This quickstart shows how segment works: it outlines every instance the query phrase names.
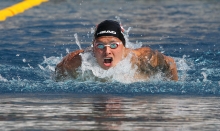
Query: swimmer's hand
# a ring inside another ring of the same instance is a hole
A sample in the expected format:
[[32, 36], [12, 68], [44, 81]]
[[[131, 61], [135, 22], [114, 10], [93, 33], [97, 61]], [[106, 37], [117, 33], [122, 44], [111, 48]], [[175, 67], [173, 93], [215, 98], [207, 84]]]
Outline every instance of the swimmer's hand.
[[78, 50], [70, 53], [62, 59], [62, 61], [56, 66], [55, 71], [55, 80], [57, 81], [61, 81], [66, 79], [70, 77], [75, 78], [77, 77], [77, 73], [76, 70], [80, 65], [81, 67], [81, 64], [82, 60], [80, 55], [79, 54], [85, 51], [81, 50]]

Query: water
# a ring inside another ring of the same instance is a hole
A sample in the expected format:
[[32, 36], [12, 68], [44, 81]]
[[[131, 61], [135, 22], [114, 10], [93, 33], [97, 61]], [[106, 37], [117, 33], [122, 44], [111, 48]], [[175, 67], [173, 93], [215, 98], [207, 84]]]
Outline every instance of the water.
[[218, 130], [220, 126], [219, 119], [219, 97], [181, 96], [159, 95], [128, 96], [120, 95], [103, 95], [83, 94], [85, 95], [70, 94], [64, 93], [66, 94], [38, 94], [8, 95], [2, 95], [0, 100], [1, 104], [1, 120], [0, 124], [2, 130], [77, 130], [154, 130], [158, 131], [165, 130], [179, 130], [183, 131], [196, 130]]
[[[0, 130], [155, 130], [214, 130], [218, 130], [220, 126], [219, 122], [220, 74], [220, 40], [219, 36], [220, 32], [220, 2], [216, 0], [184, 1], [171, 0], [165, 1], [123, 1], [101, 1], [97, 0], [91, 1], [52, 0], [0, 23], [0, 104], [1, 108], [0, 115]], [[141, 45], [150, 47], [174, 58], [177, 63], [178, 69], [179, 81], [175, 82], [171, 81], [161, 81], [156, 78], [146, 82], [140, 81], [134, 82], [130, 80], [123, 81], [124, 77], [116, 77], [112, 80], [106, 82], [98, 81], [86, 75], [83, 79], [73, 80], [67, 80], [63, 82], [56, 82], [52, 79], [55, 66], [67, 53], [79, 49], [77, 42], [84, 49], [91, 46], [93, 29], [96, 24], [106, 19], [120, 20], [128, 34], [130, 43], [138, 43], [131, 46], [137, 47]], [[20, 1], [12, 1], [2, 0], [0, 6], [1, 9]]]

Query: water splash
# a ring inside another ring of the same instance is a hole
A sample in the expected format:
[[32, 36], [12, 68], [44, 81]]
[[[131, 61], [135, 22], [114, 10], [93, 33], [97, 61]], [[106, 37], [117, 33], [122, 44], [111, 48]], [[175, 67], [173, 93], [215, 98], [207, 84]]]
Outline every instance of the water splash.
[[89, 33], [94, 34], [95, 32], [95, 28], [91, 28], [91, 32]]
[[0, 75], [0, 81], [7, 82], [8, 80], [1, 76], [1, 73]]
[[[128, 29], [125, 29], [122, 24], [120, 18], [121, 17], [115, 16], [115, 17], [121, 26], [121, 28], [125, 31], [121, 33], [125, 36], [124, 37], [126, 42], [126, 48], [136, 49], [142, 47], [142, 42], [135, 41], [137, 42], [135, 43], [133, 43], [129, 41], [129, 32], [131, 31], [132, 27], [128, 27]], [[94, 34], [95, 32], [95, 28], [91, 28], [91, 34]]]
[[66, 47], [66, 52], [67, 54], [70, 53], [69, 49], [67, 48]]
[[122, 26], [124, 25], [122, 24], [119, 16], [115, 16], [115, 17], [120, 24], [122, 29], [125, 31], [121, 33], [125, 36], [124, 37], [126, 42], [126, 46], [127, 48], [136, 49], [142, 47], [142, 42], [135, 41], [137, 42], [135, 43], [133, 43], [129, 41], [129, 32], [131, 31], [132, 27], [128, 27], [128, 29], [126, 29]]
[[[128, 29], [125, 29], [122, 24], [120, 18], [121, 17], [115, 16], [115, 17], [121, 26], [121, 28], [125, 31], [121, 33], [125, 36], [124, 37], [126, 42], [126, 48], [136, 49], [142, 47], [142, 42], [135, 41], [137, 42], [135, 43], [133, 43], [129, 41], [129, 32], [131, 31], [132, 27], [128, 27]], [[91, 34], [94, 34], [95, 32], [95, 28], [91, 28]]]
[[192, 63], [190, 68], [190, 64], [188, 64], [189, 60], [186, 60], [186, 55], [183, 55], [183, 58], [174, 58], [175, 61], [177, 66], [179, 79], [180, 81], [184, 81], [188, 78], [188, 74], [187, 71], [192, 70], [190, 69], [194, 66]]
[[[18, 72], [18, 74], [14, 74], [13, 76], [4, 74], [5, 75], [0, 75], [0, 93], [6, 93], [16, 92], [20, 93], [31, 92], [35, 93], [38, 92], [57, 92], [88, 93], [92, 93], [123, 94], [153, 94], [157, 93], [180, 94], [213, 94], [220, 95], [219, 81], [191, 81], [193, 80], [185, 81], [180, 80], [176, 82], [172, 81], [165, 81], [159, 80], [160, 74], [156, 75], [153, 79], [153, 77], [148, 81], [135, 81], [133, 78], [135, 70], [131, 70], [131, 64], [128, 63], [130, 58], [129, 56], [117, 66], [109, 70], [104, 70], [97, 65], [97, 63], [91, 51], [86, 53], [82, 54], [83, 62], [82, 66], [79, 70], [82, 75], [78, 79], [74, 80], [70, 79], [62, 82], [55, 82], [52, 78], [53, 71], [56, 65], [63, 57], [56, 57], [52, 56], [48, 58], [44, 56], [44, 60], [36, 68], [32, 69], [28, 67], [18, 67], [15, 65], [0, 65], [0, 70], [1, 74], [5, 72]], [[188, 71], [193, 68], [187, 64], [187, 58], [178, 58], [178, 60], [182, 62], [177, 63], [182, 70], [186, 69]], [[187, 71], [187, 73], [186, 78], [190, 75]], [[30, 76], [26, 76], [26, 74], [30, 74]], [[52, 67], [53, 69], [49, 68]]]
[[24, 57], [22, 60], [25, 64], [26, 60]]
[[204, 72], [200, 73], [204, 76], [203, 82], [209, 81], [207, 79], [207, 74]]
[[34, 69], [29, 63], [28, 64], [28, 65], [30, 69]]
[[[132, 68], [132, 64], [130, 62], [132, 55], [130, 54], [116, 65], [116, 66], [107, 70], [102, 69], [98, 64], [94, 55], [92, 51], [92, 47], [85, 52], [80, 54], [82, 58], [82, 64], [80, 68], [78, 70], [78, 74], [82, 74], [78, 78], [79, 81], [94, 81], [94, 82], [98, 80], [103, 81], [103, 80], [106, 81], [110, 82], [115, 81], [125, 83], [130, 83], [144, 81], [162, 81], [165, 79], [163, 74], [164, 73], [160, 72], [153, 76], [149, 78], [145, 78], [143, 79], [139, 78], [138, 80], [137, 75], [137, 66], [133, 67]], [[175, 58], [175, 60], [177, 64], [179, 70], [182, 71], [179, 77], [181, 78], [181, 81], [185, 81], [185, 80], [187, 77], [188, 76], [187, 71], [191, 69], [184, 58]]]
[[82, 64], [78, 71], [79, 74], [83, 74], [80, 77], [80, 79], [90, 81], [96, 81], [97, 79], [107, 81], [119, 81], [125, 83], [129, 83], [134, 82], [134, 76], [137, 68], [132, 68], [132, 66], [130, 62], [131, 56], [132, 55], [129, 55], [124, 59], [120, 62], [114, 67], [107, 70], [102, 69], [97, 63], [93, 53], [92, 51], [90, 51], [80, 54], [82, 58]]
[[[139, 81], [134, 79], [135, 69], [137, 68], [131, 68], [131, 64], [129, 62], [130, 58], [129, 56], [117, 66], [107, 71], [100, 68], [95, 59], [92, 53], [93, 52], [81, 54], [83, 58], [83, 62], [82, 67], [78, 70], [81, 75], [78, 79], [71, 79], [61, 82], [54, 81], [52, 77], [56, 66], [61, 60], [62, 56], [50, 56], [48, 57], [44, 56], [42, 61], [35, 63], [32, 61], [35, 59], [41, 60], [42, 56], [38, 57], [26, 57], [26, 59], [22, 59], [24, 55], [23, 52], [17, 52], [10, 58], [16, 58], [16, 62], [0, 63], [0, 93], [12, 93], [16, 92], [20, 93], [27, 92], [57, 92], [80, 93], [88, 93], [95, 94], [93, 93], [118, 94], [131, 94], [135, 93], [140, 94], [152, 94], [156, 93], [175, 94], [215, 94], [220, 95], [220, 84], [219, 77], [220, 79], [219, 58], [219, 50], [216, 49], [212, 52], [204, 52], [196, 54], [187, 52], [182, 58], [174, 58], [177, 64], [178, 70], [178, 75], [180, 80], [176, 82], [172, 81], [163, 81], [160, 74], [158, 74], [146, 81], [141, 80]], [[141, 47], [142, 43], [138, 41], [134, 43], [129, 42], [129, 33], [132, 28], [128, 27], [124, 33], [126, 39], [127, 47], [135, 49]], [[76, 44], [77, 42], [80, 49], [81, 47], [76, 33]], [[165, 46], [160, 48], [163, 51], [169, 52]], [[175, 50], [182, 48], [181, 45], [176, 45]], [[174, 55], [179, 56], [178, 51], [174, 51]], [[46, 54], [46, 52], [39, 52], [39, 54]], [[66, 52], [69, 52], [69, 48], [65, 47], [66, 48]], [[204, 50], [207, 45], [202, 45]], [[91, 29], [91, 33], [95, 31]], [[186, 48], [194, 48], [194, 46]], [[58, 51], [60, 48], [56, 47]], [[26, 51], [25, 54], [30, 52]], [[172, 47], [174, 45], [168, 45]], [[16, 63], [18, 60], [19, 64]]]
[[77, 33], [74, 34], [74, 35], [76, 42], [76, 43], [78, 46], [80, 50], [82, 50], [80, 42], [79, 42]]
[[54, 73], [56, 65], [61, 61], [62, 57], [63, 56], [59, 57], [54, 57], [54, 56], [46, 58], [48, 57], [44, 56], [43, 55], [44, 61], [40, 64], [38, 64], [38, 66], [41, 70], [46, 71], [53, 71]]

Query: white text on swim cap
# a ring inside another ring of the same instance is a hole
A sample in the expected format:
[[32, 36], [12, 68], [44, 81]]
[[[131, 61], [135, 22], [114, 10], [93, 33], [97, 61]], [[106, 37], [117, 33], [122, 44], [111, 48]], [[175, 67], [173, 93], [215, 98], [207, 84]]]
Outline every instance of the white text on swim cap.
[[106, 31], [101, 31], [98, 33], [97, 34], [97, 35], [107, 33], [116, 34], [116, 32], [114, 31], [106, 30], [108, 31], [104, 30]]

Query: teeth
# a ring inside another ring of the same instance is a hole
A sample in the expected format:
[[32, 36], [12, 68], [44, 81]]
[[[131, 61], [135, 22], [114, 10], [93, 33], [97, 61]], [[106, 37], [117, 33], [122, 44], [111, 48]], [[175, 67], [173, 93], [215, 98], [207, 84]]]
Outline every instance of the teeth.
[[113, 58], [103, 58], [106, 60], [111, 60]]

